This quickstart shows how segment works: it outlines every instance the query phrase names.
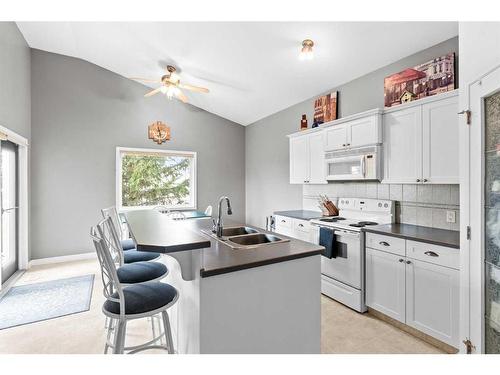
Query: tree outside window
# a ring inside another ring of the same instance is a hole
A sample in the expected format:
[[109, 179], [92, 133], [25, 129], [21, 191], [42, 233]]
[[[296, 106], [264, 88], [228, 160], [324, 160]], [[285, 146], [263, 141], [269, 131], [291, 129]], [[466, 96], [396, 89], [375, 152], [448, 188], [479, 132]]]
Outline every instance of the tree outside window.
[[158, 206], [163, 206], [174, 209], [195, 209], [195, 172], [196, 154], [187, 152], [126, 149], [119, 149], [119, 194], [121, 198], [120, 205], [122, 209], [133, 208], [146, 208]]

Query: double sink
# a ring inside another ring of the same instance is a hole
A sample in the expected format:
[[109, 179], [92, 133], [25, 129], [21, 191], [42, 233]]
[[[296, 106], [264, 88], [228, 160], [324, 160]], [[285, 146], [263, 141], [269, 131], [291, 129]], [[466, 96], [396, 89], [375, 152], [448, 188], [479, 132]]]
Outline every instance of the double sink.
[[257, 230], [253, 228], [245, 226], [240, 226], [238, 227], [231, 227], [223, 228], [222, 233], [222, 237], [218, 237], [212, 231], [204, 230], [204, 232], [219, 241], [220, 241], [234, 249], [245, 249], [254, 248], [266, 245], [286, 242], [290, 239], [284, 239], [275, 235], [266, 233], [261, 233]]

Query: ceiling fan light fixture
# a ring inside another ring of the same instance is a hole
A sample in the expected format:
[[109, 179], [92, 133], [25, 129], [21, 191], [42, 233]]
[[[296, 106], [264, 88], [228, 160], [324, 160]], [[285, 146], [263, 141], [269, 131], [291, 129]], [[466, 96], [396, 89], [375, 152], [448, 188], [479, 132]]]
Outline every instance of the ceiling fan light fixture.
[[161, 93], [166, 94], [168, 90], [166, 86], [161, 86], [160, 89]]
[[310, 39], [305, 39], [302, 43], [302, 47], [301, 51], [299, 55], [300, 60], [312, 60], [314, 56], [314, 54], [313, 50], [314, 42]]
[[166, 91], [166, 95], [168, 99], [172, 99], [173, 97], [178, 95], [180, 91], [177, 87], [173, 86], [169, 86], [167, 90]]

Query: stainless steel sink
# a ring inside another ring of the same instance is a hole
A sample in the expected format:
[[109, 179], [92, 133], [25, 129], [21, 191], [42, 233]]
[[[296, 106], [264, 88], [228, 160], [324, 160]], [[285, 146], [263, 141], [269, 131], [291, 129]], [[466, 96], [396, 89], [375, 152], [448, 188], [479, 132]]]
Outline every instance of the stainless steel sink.
[[258, 231], [252, 228], [244, 226], [245, 227], [231, 227], [223, 228], [222, 233], [222, 237], [227, 237], [243, 235], [249, 234], [258, 233]]
[[256, 233], [254, 234], [250, 234], [231, 237], [228, 238], [228, 242], [229, 242], [246, 247], [251, 246], [261, 245], [280, 242], [284, 242], [288, 240], [286, 240], [281, 238], [274, 235], [261, 233]]

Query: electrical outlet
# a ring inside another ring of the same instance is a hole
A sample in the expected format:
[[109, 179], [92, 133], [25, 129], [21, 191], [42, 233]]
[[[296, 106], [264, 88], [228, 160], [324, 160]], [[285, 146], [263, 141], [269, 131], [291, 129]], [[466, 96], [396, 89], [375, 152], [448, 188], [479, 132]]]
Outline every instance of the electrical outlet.
[[449, 223], [455, 223], [456, 221], [456, 212], [454, 211], [446, 211], [446, 222]]

